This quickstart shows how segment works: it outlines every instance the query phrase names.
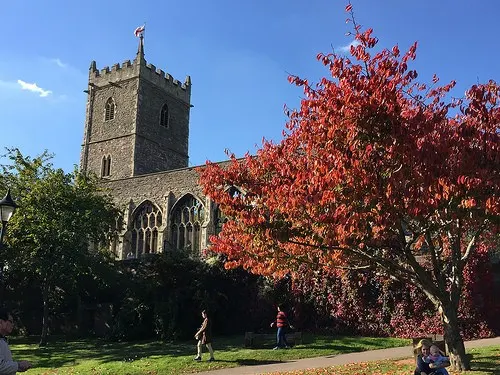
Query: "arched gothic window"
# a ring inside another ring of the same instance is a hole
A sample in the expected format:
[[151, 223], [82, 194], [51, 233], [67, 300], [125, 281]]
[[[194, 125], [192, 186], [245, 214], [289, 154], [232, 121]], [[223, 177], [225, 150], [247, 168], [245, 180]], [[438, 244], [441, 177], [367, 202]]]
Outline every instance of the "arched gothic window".
[[110, 176], [111, 164], [111, 156], [109, 155], [107, 156], [103, 156], [101, 166], [101, 177], [108, 177]]
[[113, 120], [115, 118], [115, 114], [116, 106], [114, 101], [112, 97], [111, 97], [106, 101], [105, 110], [105, 121]]
[[160, 125], [164, 127], [168, 128], [169, 122], [169, 112], [167, 104], [164, 104], [160, 112]]
[[123, 225], [123, 216], [119, 215], [115, 222], [115, 225], [112, 227], [111, 246], [110, 245], [111, 253], [118, 259], [120, 256], [119, 252], [120, 236], [121, 231], [122, 233]]
[[201, 248], [201, 227], [205, 220], [206, 214], [203, 204], [190, 194], [186, 194], [180, 201], [176, 203], [172, 212], [171, 229], [171, 243], [174, 248], [187, 251], [195, 255], [199, 255]]
[[[215, 215], [214, 213], [215, 221], [215, 235], [218, 235], [222, 230], [223, 225], [229, 220], [227, 216], [223, 213], [219, 206], [217, 205], [215, 209]], [[229, 195], [234, 198], [236, 196], [241, 195], [241, 193], [236, 187], [232, 186], [230, 188], [226, 190]]]
[[162, 224], [162, 213], [156, 206], [149, 201], [145, 201], [137, 208], [134, 214], [131, 228], [130, 228], [132, 236], [131, 241], [131, 252], [127, 254], [127, 258], [139, 257], [144, 254], [156, 253], [158, 249], [158, 229]]

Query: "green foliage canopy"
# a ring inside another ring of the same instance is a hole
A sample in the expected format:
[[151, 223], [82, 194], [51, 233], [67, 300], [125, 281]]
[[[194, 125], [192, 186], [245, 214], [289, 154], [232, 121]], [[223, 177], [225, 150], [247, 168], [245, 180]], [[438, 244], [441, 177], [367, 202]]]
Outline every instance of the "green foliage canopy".
[[16, 148], [7, 150], [6, 158], [11, 162], [1, 165], [0, 188], [6, 190], [7, 186], [11, 188], [12, 195], [19, 207], [9, 222], [6, 241], [9, 248], [1, 255], [8, 268], [7, 272], [25, 275], [24, 280], [35, 280], [42, 289], [44, 306], [59, 293], [63, 293], [75, 288], [80, 277], [92, 273], [92, 265], [95, 261], [104, 260], [108, 244], [120, 214], [110, 196], [101, 189], [95, 177], [85, 175], [76, 169], [71, 173], [66, 173], [60, 169], [55, 169], [50, 162], [51, 156], [46, 151], [33, 159], [24, 155]]

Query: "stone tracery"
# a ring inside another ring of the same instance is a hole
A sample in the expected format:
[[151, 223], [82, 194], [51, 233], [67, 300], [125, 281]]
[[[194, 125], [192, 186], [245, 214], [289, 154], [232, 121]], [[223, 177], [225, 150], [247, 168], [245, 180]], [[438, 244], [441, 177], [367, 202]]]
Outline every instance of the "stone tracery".
[[173, 208], [171, 216], [171, 243], [174, 248], [187, 251], [198, 256], [201, 249], [201, 228], [206, 218], [206, 213], [204, 205], [196, 198], [192, 194], [187, 194], [179, 200]]
[[149, 201], [145, 201], [135, 210], [131, 224], [131, 250], [127, 257], [128, 258], [137, 258], [144, 254], [158, 253], [158, 239], [159, 227], [161, 227], [163, 219], [162, 214], [159, 208]]

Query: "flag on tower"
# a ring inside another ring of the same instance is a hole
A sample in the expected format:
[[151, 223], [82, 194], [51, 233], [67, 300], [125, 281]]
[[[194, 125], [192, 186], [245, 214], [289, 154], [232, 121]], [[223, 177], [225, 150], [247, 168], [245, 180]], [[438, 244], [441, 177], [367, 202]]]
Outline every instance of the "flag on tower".
[[138, 37], [143, 33], [145, 29], [145, 25], [143, 25], [141, 26], [136, 28], [134, 32], [134, 34], [137, 38]]

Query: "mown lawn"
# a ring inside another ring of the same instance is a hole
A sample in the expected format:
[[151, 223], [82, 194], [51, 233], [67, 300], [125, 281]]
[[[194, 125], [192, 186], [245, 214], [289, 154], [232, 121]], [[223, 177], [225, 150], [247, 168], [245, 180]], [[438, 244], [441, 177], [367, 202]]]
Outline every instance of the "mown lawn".
[[[267, 375], [369, 375], [407, 375], [412, 374], [415, 367], [413, 358], [404, 360], [392, 361], [382, 361], [354, 364], [317, 369], [304, 370], [288, 372], [276, 372], [270, 373]], [[462, 373], [450, 371], [450, 375], [500, 375], [500, 345], [488, 347], [472, 349], [467, 351], [472, 361], [472, 370], [463, 372]]]
[[193, 361], [195, 353], [195, 342], [168, 343], [157, 341], [111, 343], [98, 340], [65, 341], [61, 340], [50, 342], [48, 346], [39, 348], [35, 340], [11, 339], [11, 348], [15, 359], [26, 359], [32, 362], [35, 368], [29, 370], [29, 374], [131, 374], [147, 374], [151, 375], [162, 374], [175, 374], [190, 373], [228, 367], [269, 364], [287, 360], [401, 346], [410, 345], [408, 340], [388, 338], [346, 337], [334, 337], [304, 335], [304, 343], [291, 349], [275, 351], [271, 350], [273, 342], [268, 343], [265, 347], [253, 349], [243, 348], [243, 335], [238, 337], [218, 338], [214, 343], [215, 354], [217, 361], [212, 363], [207, 362], [208, 357], [206, 353], [201, 363]]

